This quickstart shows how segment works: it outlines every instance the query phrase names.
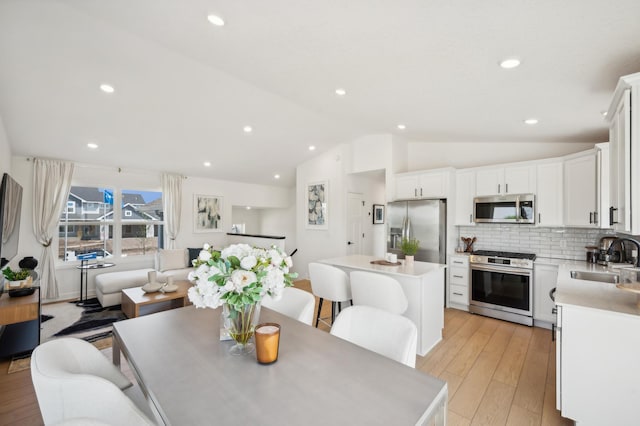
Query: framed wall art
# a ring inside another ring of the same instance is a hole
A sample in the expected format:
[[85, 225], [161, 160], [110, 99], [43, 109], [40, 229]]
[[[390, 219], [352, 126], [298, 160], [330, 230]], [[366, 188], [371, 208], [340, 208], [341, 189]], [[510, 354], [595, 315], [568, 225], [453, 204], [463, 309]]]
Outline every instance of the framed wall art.
[[308, 183], [306, 189], [307, 190], [306, 203], [308, 213], [306, 221], [306, 228], [324, 230], [328, 229], [328, 181], [320, 181]]
[[375, 204], [373, 206], [373, 224], [384, 224], [385, 216], [385, 205]]
[[219, 232], [223, 231], [223, 198], [219, 196], [209, 195], [204, 195], [194, 194], [194, 232]]

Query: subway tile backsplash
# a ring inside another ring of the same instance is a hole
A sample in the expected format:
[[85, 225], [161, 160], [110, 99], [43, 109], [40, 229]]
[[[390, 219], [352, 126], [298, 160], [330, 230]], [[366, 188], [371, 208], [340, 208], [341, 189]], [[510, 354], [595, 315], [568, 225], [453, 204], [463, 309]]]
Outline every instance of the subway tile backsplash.
[[474, 250], [492, 250], [518, 252], [533, 253], [540, 257], [545, 257], [570, 260], [584, 260], [586, 255], [585, 246], [597, 245], [601, 236], [608, 235], [615, 235], [614, 231], [602, 229], [574, 228], [548, 228], [525, 225], [497, 224], [480, 224], [476, 226], [457, 226], [458, 242], [462, 243], [460, 237], [476, 237], [477, 239], [473, 246]]

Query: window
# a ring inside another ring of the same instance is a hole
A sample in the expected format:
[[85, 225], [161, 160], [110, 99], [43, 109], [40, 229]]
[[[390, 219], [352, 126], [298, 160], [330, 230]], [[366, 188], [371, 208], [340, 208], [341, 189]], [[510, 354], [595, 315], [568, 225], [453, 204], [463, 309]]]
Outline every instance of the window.
[[117, 194], [110, 188], [72, 186], [66, 207], [60, 218], [59, 233], [58, 258], [62, 260], [76, 260], [77, 255], [94, 252], [99, 256], [129, 256], [153, 253], [163, 246], [162, 238], [163, 228], [162, 193], [150, 191], [124, 190]]

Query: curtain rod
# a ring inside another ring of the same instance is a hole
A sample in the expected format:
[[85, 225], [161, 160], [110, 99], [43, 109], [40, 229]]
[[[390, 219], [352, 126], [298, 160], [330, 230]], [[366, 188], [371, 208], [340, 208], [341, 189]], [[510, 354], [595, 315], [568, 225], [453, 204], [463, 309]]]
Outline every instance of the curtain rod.
[[[123, 169], [122, 167], [116, 166], [92, 165], [90, 164], [73, 162], [74, 166], [81, 168], [87, 168], [107, 170], [115, 171], [119, 173], [125, 172], [130, 173], [138, 174], [155, 175], [160, 176], [165, 172], [156, 172], [147, 170], [137, 169]], [[26, 157], [26, 161], [30, 162], [34, 160], [39, 157]], [[188, 177], [180, 174], [185, 181]], [[61, 161], [66, 161], [65, 159]]]

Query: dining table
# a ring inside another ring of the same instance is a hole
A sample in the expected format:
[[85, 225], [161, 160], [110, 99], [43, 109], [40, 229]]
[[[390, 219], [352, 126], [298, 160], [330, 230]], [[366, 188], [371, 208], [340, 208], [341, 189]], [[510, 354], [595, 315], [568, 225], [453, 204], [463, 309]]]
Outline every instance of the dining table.
[[260, 309], [259, 322], [277, 323], [281, 326], [278, 359], [274, 364], [265, 365], [257, 363], [255, 354], [233, 355], [228, 350], [235, 342], [220, 339], [221, 309], [199, 309], [194, 306], [181, 308], [118, 322], [113, 325], [113, 363], [119, 366], [122, 354], [126, 359], [158, 422], [167, 425], [339, 425], [444, 425], [446, 421], [447, 387], [446, 382], [264, 307]]

